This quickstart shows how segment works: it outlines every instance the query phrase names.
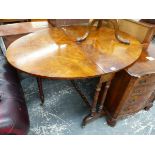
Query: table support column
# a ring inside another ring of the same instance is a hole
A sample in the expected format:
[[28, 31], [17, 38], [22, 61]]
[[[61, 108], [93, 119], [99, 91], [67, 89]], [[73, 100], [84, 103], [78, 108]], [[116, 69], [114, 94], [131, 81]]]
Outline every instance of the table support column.
[[[88, 123], [100, 117], [101, 117], [106, 114], [104, 110], [104, 105], [107, 93], [111, 83], [112, 77], [113, 79], [114, 74], [107, 74], [109, 75], [104, 76], [106, 75], [101, 76], [101, 77], [97, 86], [93, 102], [93, 105], [92, 103], [90, 114], [88, 115], [83, 119], [82, 126], [84, 126]], [[101, 93], [102, 93], [101, 90], [103, 83], [105, 83], [105, 88], [104, 86], [103, 94], [101, 100], [99, 104], [97, 104], [100, 92]]]
[[101, 77], [98, 84], [97, 85], [97, 86], [94, 98], [93, 103], [91, 107], [91, 109], [90, 114], [89, 114], [83, 119], [82, 126], [84, 126], [88, 123], [99, 117], [100, 117], [98, 112], [97, 109], [97, 103], [98, 99], [101, 89], [103, 82], [103, 76], [101, 76]]

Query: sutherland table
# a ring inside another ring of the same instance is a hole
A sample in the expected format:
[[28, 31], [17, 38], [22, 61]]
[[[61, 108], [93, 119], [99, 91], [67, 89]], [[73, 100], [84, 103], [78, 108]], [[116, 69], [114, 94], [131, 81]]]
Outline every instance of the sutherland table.
[[[95, 27], [91, 27], [91, 32], [87, 39], [80, 43], [75, 42], [76, 38], [85, 34], [87, 27], [85, 26], [67, 26], [59, 28], [49, 28], [32, 33], [18, 39], [9, 46], [7, 50], [6, 55], [8, 62], [13, 66], [19, 70], [35, 76], [38, 77], [37, 78], [41, 100], [44, 101], [41, 78], [60, 79], [72, 79], [70, 80], [85, 78], [95, 77], [100, 76], [104, 79], [104, 75], [112, 74], [130, 65], [137, 60], [140, 55], [142, 50], [142, 46], [136, 39], [129, 35], [122, 32], [118, 32], [122, 37], [130, 41], [130, 45], [126, 45], [118, 42], [115, 37], [114, 30], [106, 27], [101, 27], [97, 31]], [[93, 104], [92, 111], [96, 108], [96, 104], [97, 100]]]

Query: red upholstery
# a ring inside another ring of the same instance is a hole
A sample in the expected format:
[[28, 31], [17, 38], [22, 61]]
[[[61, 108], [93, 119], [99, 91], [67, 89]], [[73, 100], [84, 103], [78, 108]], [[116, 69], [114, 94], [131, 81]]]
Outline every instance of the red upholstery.
[[24, 96], [20, 82], [18, 78], [16, 70], [7, 63], [4, 57], [4, 56], [1, 55], [0, 58], [0, 134], [15, 134], [19, 135], [23, 134], [27, 134], [29, 129], [29, 120], [28, 113], [26, 105], [24, 98]]

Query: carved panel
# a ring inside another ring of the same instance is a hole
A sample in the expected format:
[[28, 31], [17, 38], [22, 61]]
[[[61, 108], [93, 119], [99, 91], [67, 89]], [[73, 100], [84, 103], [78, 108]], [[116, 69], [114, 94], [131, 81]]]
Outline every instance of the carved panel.
[[150, 104], [149, 102], [150, 98], [153, 93], [155, 89], [155, 74], [150, 74], [152, 75], [146, 75], [140, 78], [137, 78], [137, 79], [134, 84], [129, 95], [126, 100], [124, 104], [124, 106], [121, 111], [121, 115], [125, 115], [128, 114], [133, 113], [142, 109], [149, 104]]

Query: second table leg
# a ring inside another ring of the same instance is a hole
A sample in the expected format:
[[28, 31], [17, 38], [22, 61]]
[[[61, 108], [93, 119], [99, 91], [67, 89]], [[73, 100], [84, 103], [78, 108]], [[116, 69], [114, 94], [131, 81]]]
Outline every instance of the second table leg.
[[44, 96], [42, 84], [42, 79], [41, 78], [37, 78], [37, 82], [39, 91], [39, 96], [41, 101], [41, 105], [43, 105], [44, 101]]

